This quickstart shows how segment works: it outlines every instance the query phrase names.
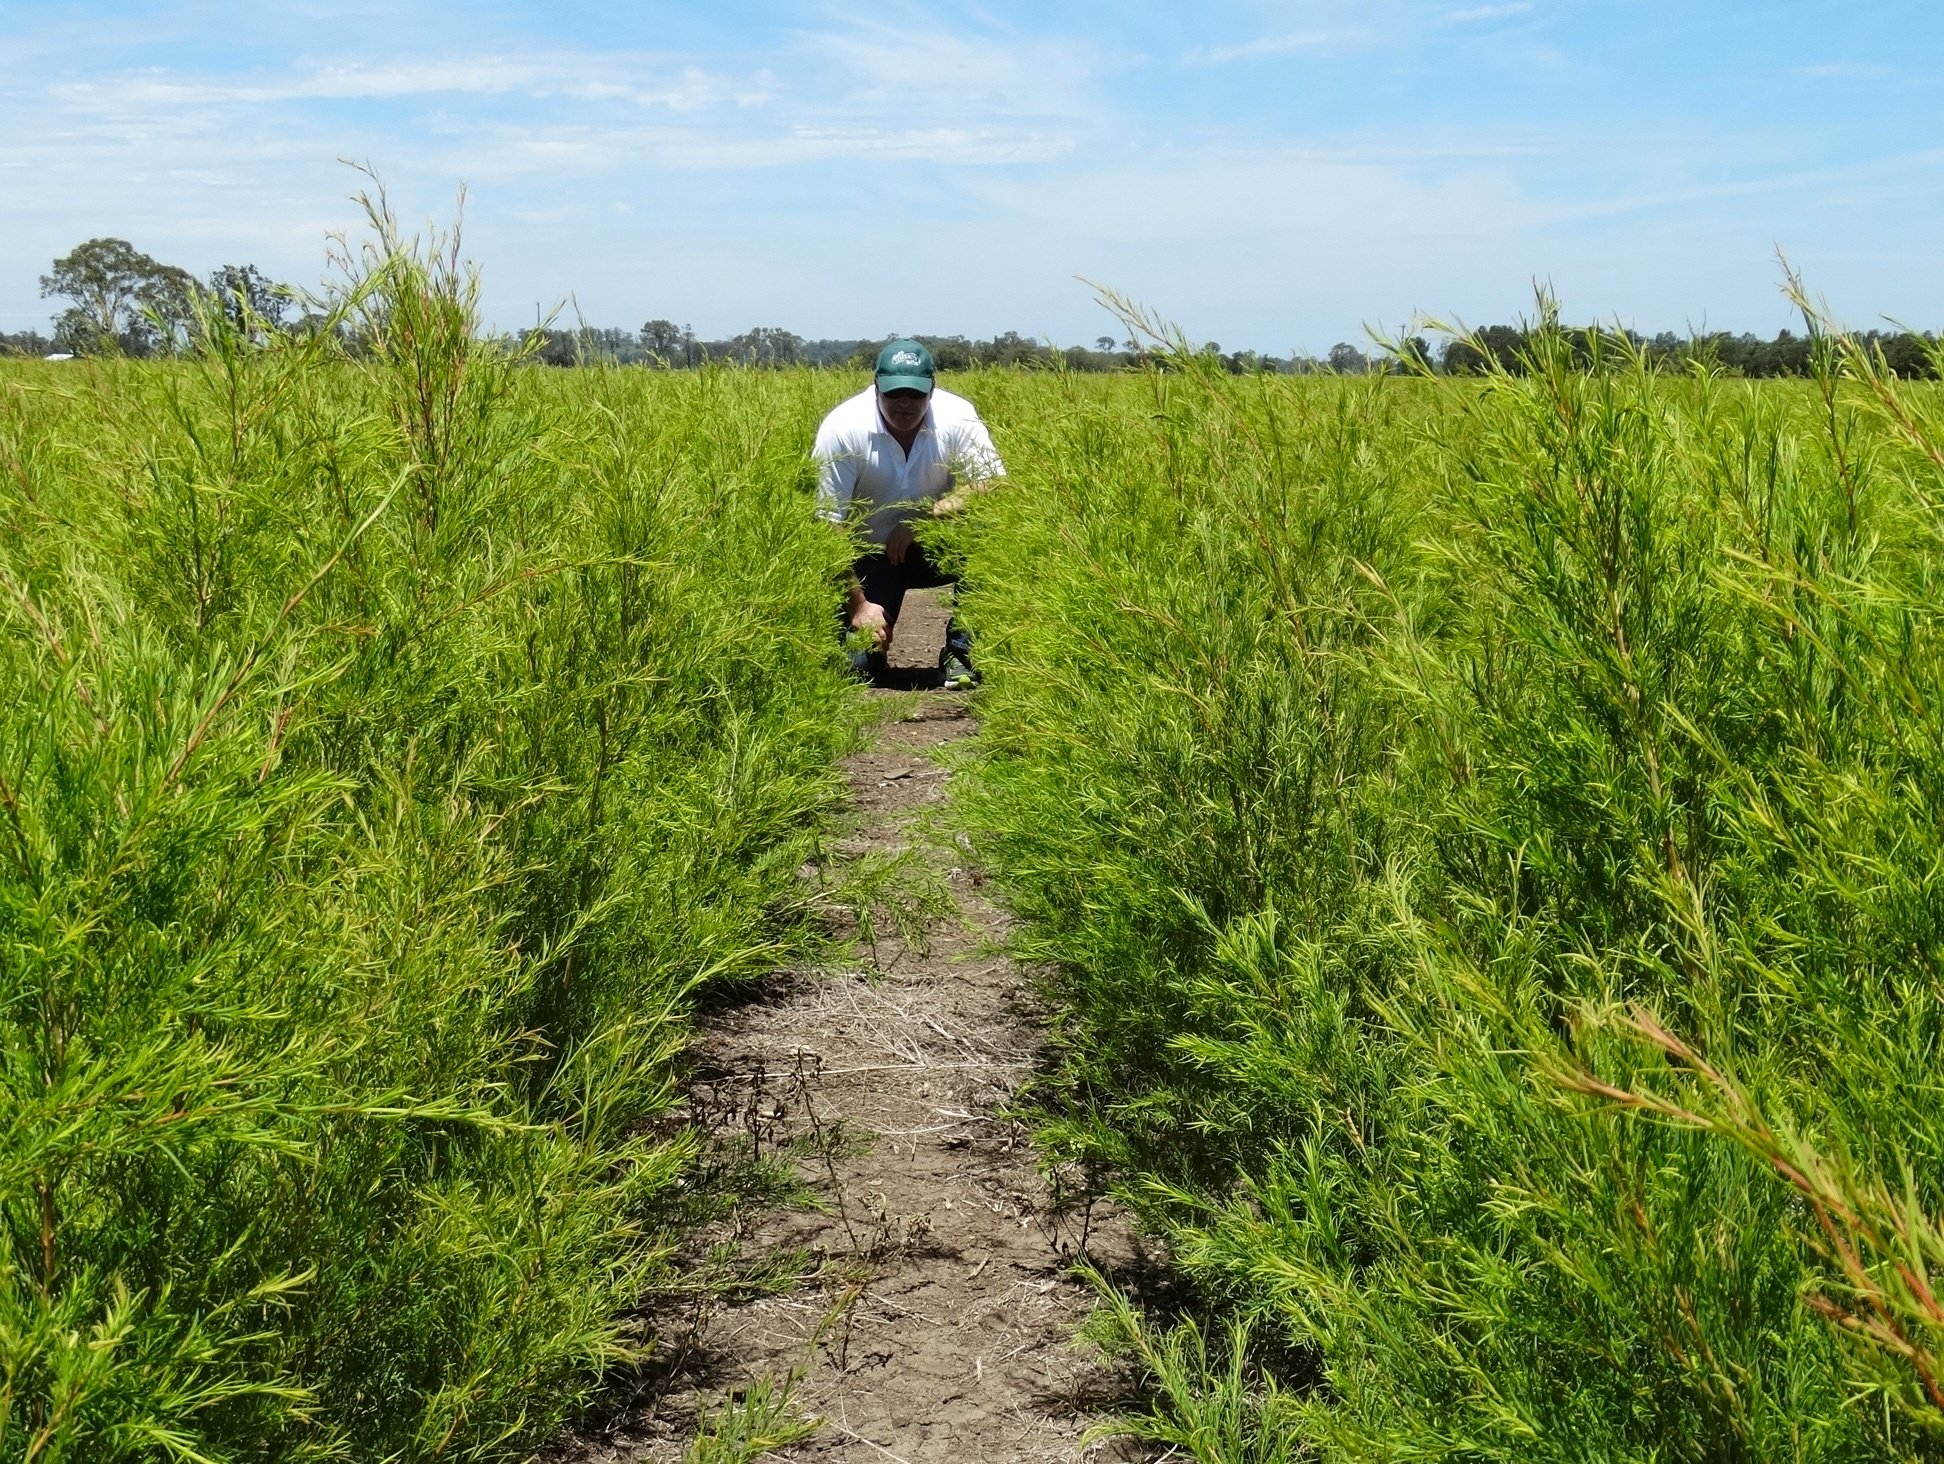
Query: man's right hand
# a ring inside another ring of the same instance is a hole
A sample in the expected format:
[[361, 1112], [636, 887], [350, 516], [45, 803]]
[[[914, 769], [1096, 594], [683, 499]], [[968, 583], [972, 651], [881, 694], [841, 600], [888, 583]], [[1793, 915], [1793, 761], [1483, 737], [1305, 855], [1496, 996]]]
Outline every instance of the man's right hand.
[[884, 609], [881, 605], [859, 596], [852, 606], [850, 620], [852, 630], [870, 634], [874, 649], [886, 650], [889, 643], [889, 627]]

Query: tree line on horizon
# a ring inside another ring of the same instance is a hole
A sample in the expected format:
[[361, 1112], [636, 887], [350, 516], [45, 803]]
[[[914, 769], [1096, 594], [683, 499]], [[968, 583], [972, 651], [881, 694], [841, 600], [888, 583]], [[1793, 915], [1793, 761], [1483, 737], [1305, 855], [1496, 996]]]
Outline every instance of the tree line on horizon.
[[[51, 319], [51, 335], [32, 330], [0, 334], [0, 356], [105, 355], [145, 358], [194, 350], [198, 304], [211, 302], [234, 322], [264, 334], [299, 335], [328, 327], [303, 292], [277, 282], [253, 265], [221, 265], [202, 282], [188, 271], [156, 260], [120, 238], [95, 238], [56, 259], [39, 282], [41, 296], [68, 302]], [[562, 367], [601, 364], [688, 370], [714, 364], [761, 368], [799, 366], [868, 369], [887, 337], [807, 339], [782, 327], [759, 326], [723, 339], [700, 339], [690, 326], [658, 317], [633, 330], [615, 327], [543, 325], [503, 337], [539, 364]], [[1369, 374], [1412, 371], [1479, 375], [1493, 365], [1519, 374], [1528, 355], [1529, 326], [1494, 324], [1433, 345], [1421, 333], [1370, 351], [1339, 341], [1321, 358], [1297, 352], [1279, 356], [1205, 342], [1200, 349], [1234, 374]], [[1783, 328], [1773, 339], [1726, 331], [1646, 334], [1592, 325], [1568, 332], [1583, 365], [1635, 354], [1677, 370], [1700, 362], [1733, 375], [1755, 378], [1807, 376], [1811, 371], [1815, 340]], [[1132, 368], [1145, 356], [1138, 342], [1101, 334], [1090, 345], [1058, 346], [1008, 330], [989, 339], [918, 334], [944, 372], [998, 366], [1101, 372]], [[1900, 330], [1860, 332], [1857, 339], [1903, 379], [1935, 379], [1937, 335]], [[348, 335], [343, 343], [355, 354], [359, 342]]]

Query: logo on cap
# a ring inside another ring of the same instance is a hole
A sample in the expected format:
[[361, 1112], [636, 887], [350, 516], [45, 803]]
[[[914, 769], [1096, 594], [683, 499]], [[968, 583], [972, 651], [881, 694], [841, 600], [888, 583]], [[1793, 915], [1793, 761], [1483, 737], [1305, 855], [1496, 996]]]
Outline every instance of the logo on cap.
[[930, 394], [934, 380], [934, 362], [929, 351], [920, 340], [910, 337], [891, 339], [879, 352], [876, 363], [876, 381], [881, 390], [911, 390]]

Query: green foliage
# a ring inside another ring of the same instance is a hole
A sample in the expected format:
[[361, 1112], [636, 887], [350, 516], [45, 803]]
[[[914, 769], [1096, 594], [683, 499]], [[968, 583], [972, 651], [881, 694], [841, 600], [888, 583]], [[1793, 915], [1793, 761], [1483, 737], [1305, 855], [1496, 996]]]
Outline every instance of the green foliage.
[[729, 1398], [702, 1419], [696, 1435], [684, 1450], [684, 1464], [750, 1464], [776, 1451], [816, 1435], [820, 1421], [804, 1416], [793, 1395], [798, 1378], [794, 1374], [782, 1380], [762, 1378]]
[[41, 296], [65, 298], [73, 302], [55, 321], [55, 340], [67, 351], [145, 355], [177, 345], [196, 287], [194, 279], [180, 268], [160, 262], [120, 238], [99, 237], [86, 241], [52, 262], [50, 273], [39, 278]]
[[984, 734], [960, 799], [963, 821], [1021, 917], [1019, 952], [1042, 966], [1058, 1009], [1060, 1066], [1041, 1092], [1049, 1151], [1104, 1163], [1236, 1340], [1229, 1362], [1157, 1340], [1164, 1417], [1190, 1417], [1176, 1373], [1200, 1371], [1209, 1408], [1252, 1375], [1296, 1442], [1329, 1459], [1724, 1460], [1934, 1458], [1944, 1438], [1940, 1375], [1944, 1112], [1935, 1093], [1944, 831], [1944, 656], [1939, 653], [1944, 408], [1870, 349], [1811, 322], [1819, 385], [1756, 388], [1707, 370], [1672, 380], [1624, 341], [1568, 334], [1545, 307], [1516, 376], [1486, 363], [1483, 381], [1235, 379], [1159, 331], [1166, 364], [1140, 382], [1079, 381], [990, 403], [1014, 479], [962, 533], [973, 585], [962, 612], [982, 640]]
[[[693, 1141], [671, 1120], [690, 997], [703, 983], [759, 975], [809, 937], [799, 880], [855, 724], [828, 627], [843, 546], [812, 522], [804, 446], [833, 391], [817, 382], [581, 373], [568, 385], [476, 340], [471, 278], [453, 241], [402, 241], [380, 202], [326, 327], [295, 340], [256, 328], [248, 299], [201, 300], [194, 360], [0, 371], [0, 1116], [0, 1460], [479, 1459], [515, 1456], [588, 1395], [604, 1368], [641, 1350], [622, 1313], [659, 1281]], [[360, 359], [335, 354], [355, 326]]]
[[1249, 1327], [1244, 1321], [1231, 1321], [1222, 1355], [1212, 1355], [1200, 1324], [1188, 1318], [1160, 1334], [1133, 1305], [1094, 1275], [1104, 1299], [1084, 1330], [1084, 1337], [1110, 1357], [1136, 1361], [1152, 1393], [1148, 1412], [1114, 1418], [1089, 1430], [1089, 1442], [1125, 1435], [1163, 1446], [1206, 1464], [1291, 1464], [1310, 1455], [1297, 1437], [1295, 1403], [1272, 1376], [1251, 1377]]

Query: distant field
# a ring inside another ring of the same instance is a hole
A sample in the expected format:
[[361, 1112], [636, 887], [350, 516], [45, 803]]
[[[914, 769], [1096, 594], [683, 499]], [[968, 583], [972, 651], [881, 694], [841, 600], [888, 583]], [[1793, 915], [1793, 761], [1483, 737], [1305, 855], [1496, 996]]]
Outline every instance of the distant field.
[[[1568, 345], [1541, 332], [1527, 378], [1236, 378], [1187, 355], [1127, 376], [984, 371], [950, 379], [992, 422], [1012, 478], [938, 544], [961, 559], [987, 687], [955, 815], [1008, 895], [1056, 1005], [1055, 1066], [1038, 1089], [1044, 1151], [1091, 1166], [1166, 1240], [1193, 1299], [1181, 1318], [1103, 1317], [1157, 1384], [1148, 1431], [1199, 1459], [1920, 1459], [1939, 1447], [1944, 1123], [1936, 1077], [1944, 1017], [1944, 662], [1939, 591], [1944, 399], [1851, 359], [1822, 387], [1571, 370]], [[668, 1122], [693, 991], [775, 968], [813, 940], [796, 874], [830, 805], [857, 717], [830, 636], [842, 544], [810, 520], [809, 439], [853, 374], [517, 368], [472, 342], [451, 280], [391, 278], [380, 347], [358, 362], [229, 338], [195, 361], [0, 365], [0, 932], [5, 935], [0, 1458], [518, 1458], [635, 1343], [618, 1318], [667, 1274], [695, 1141]]]

